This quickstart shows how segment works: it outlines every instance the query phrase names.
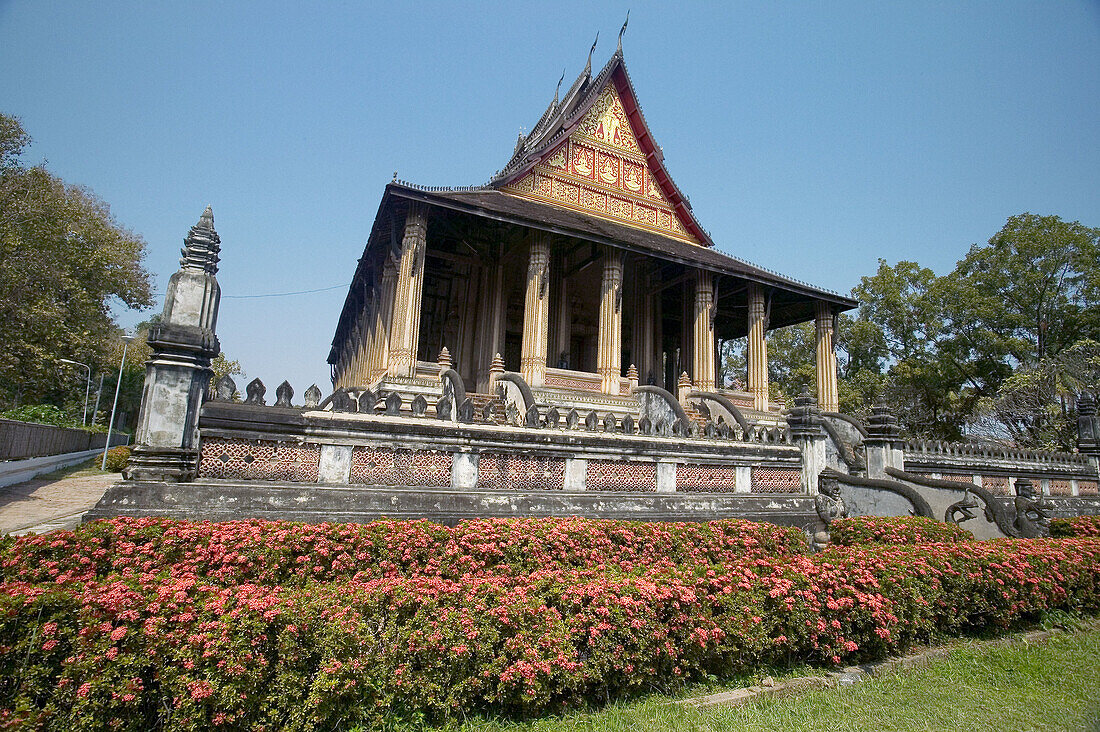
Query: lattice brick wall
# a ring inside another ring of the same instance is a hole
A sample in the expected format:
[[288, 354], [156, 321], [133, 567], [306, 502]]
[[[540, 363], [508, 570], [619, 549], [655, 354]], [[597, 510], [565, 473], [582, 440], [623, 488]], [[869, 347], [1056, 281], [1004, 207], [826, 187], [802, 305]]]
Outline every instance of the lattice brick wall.
[[523, 455], [505, 455], [481, 453], [478, 462], [478, 487], [491, 490], [560, 490], [564, 488], [565, 458], [546, 457]]
[[974, 484], [973, 480], [973, 476], [968, 475], [948, 474], [941, 474], [940, 479], [946, 481], [965, 484]]
[[656, 463], [644, 462], [589, 460], [586, 467], [586, 489], [593, 490], [651, 492], [656, 492]]
[[352, 454], [351, 472], [349, 482], [355, 484], [384, 485], [414, 487], [449, 487], [451, 483], [451, 469], [452, 457], [449, 452], [439, 451], [360, 447], [354, 447]]
[[982, 486], [987, 490], [994, 495], [1003, 496], [1010, 494], [1009, 478], [1005, 476], [982, 476]]
[[1072, 485], [1070, 480], [1060, 479], [1052, 479], [1050, 482], [1050, 496], [1072, 496]]
[[794, 468], [775, 468], [753, 467], [751, 473], [752, 484], [750, 489], [754, 493], [802, 493], [801, 478], [801, 470]]
[[736, 467], [727, 465], [676, 464], [676, 483], [677, 491], [686, 492], [705, 492], [734, 493], [736, 486]]
[[199, 477], [250, 480], [278, 480], [304, 482], [316, 482], [321, 448], [315, 444], [300, 444], [292, 442], [234, 439], [209, 437], [202, 440], [200, 454]]
[[1078, 480], [1078, 495], [1084, 496], [1087, 495], [1098, 495], [1098, 483], [1095, 481], [1088, 481]]

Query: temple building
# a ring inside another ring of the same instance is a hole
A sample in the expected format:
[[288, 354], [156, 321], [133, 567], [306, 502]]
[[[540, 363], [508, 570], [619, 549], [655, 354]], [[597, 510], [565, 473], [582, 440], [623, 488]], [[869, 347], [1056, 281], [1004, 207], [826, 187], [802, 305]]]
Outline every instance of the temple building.
[[[559, 91], [528, 135], [520, 135], [510, 161], [484, 186], [430, 189], [395, 180], [387, 185], [341, 314], [329, 357], [334, 388], [439, 394], [441, 368], [453, 368], [473, 394], [491, 395], [499, 375], [509, 371], [522, 377], [539, 403], [627, 413], [638, 409], [632, 390], [640, 385], [658, 386], [683, 398], [683, 390], [722, 394], [758, 423], [778, 420], [777, 406], [769, 403], [766, 333], [771, 329], [814, 320], [817, 338], [817, 401], [826, 412], [837, 410], [837, 378], [833, 339], [835, 316], [858, 305], [853, 299], [782, 276], [720, 252], [665, 169], [663, 154], [645, 120], [620, 47], [600, 72], [592, 74], [591, 61], [563, 95]], [[720, 340], [747, 337], [747, 390], [727, 389], [717, 381]]]

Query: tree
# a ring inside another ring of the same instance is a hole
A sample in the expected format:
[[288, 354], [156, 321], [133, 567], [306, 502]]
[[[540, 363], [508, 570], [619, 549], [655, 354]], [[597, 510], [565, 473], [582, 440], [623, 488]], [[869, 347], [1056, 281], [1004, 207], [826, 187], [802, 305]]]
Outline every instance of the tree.
[[1056, 216], [1039, 216], [1027, 213], [1009, 218], [1004, 227], [983, 246], [974, 245], [946, 281], [946, 292], [953, 307], [948, 313], [955, 330], [977, 350], [1013, 359], [1014, 365], [1035, 366], [1044, 359], [1060, 353], [1084, 338], [1100, 339], [1100, 229], [1085, 227], [1078, 222], [1066, 223]]
[[5, 346], [0, 352], [0, 403], [13, 405], [30, 400], [56, 401], [63, 398], [57, 375], [58, 358], [68, 358], [88, 363], [97, 369], [108, 360], [110, 336], [116, 330], [108, 308], [114, 300], [136, 310], [153, 304], [149, 273], [142, 266], [146, 245], [139, 236], [117, 224], [107, 205], [89, 190], [65, 183], [41, 166], [26, 167], [20, 159], [30, 139], [16, 118], [0, 114], [0, 340]]

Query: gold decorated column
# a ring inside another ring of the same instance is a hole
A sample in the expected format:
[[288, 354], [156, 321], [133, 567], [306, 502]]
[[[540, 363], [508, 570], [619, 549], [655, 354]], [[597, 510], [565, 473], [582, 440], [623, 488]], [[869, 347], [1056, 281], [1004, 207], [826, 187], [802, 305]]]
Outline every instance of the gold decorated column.
[[422, 206], [410, 202], [405, 224], [399, 267], [396, 277], [389, 355], [388, 374], [400, 377], [412, 377], [415, 373], [416, 350], [418, 343], [420, 311], [426, 249], [426, 219]]
[[763, 287], [756, 283], [750, 283], [748, 290], [748, 337], [747, 352], [749, 389], [753, 395], [753, 408], [759, 411], [767, 411], [769, 404], [768, 364], [765, 335], [767, 327], [767, 317]]
[[715, 351], [713, 310], [714, 300], [713, 277], [710, 272], [701, 270], [696, 273], [695, 281], [693, 357], [693, 379], [695, 388], [700, 391], [713, 391], [715, 384]]
[[834, 342], [834, 315], [828, 303], [819, 300], [816, 304], [815, 328], [816, 332], [816, 368], [817, 398], [820, 410], [826, 412], [837, 412], [838, 405], [837, 365]]
[[385, 375], [388, 371], [389, 359], [389, 344], [397, 271], [397, 266], [392, 256], [387, 256], [378, 290], [378, 302], [374, 315], [374, 334], [369, 364], [368, 380], [373, 383]]
[[618, 250], [609, 248], [604, 255], [599, 318], [597, 363], [597, 370], [601, 378], [603, 393], [611, 395], [619, 395], [621, 374], [622, 302], [622, 257]]
[[522, 376], [530, 386], [537, 387], [544, 385], [547, 361], [549, 301], [549, 244], [547, 236], [544, 232], [534, 232], [530, 244], [521, 352], [520, 369]]

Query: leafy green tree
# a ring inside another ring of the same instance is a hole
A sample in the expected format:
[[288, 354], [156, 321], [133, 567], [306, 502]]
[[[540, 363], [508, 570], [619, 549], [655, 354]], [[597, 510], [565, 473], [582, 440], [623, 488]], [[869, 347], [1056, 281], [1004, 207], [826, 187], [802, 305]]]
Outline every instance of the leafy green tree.
[[1056, 216], [1039, 216], [1027, 213], [1009, 218], [1004, 227], [983, 246], [974, 245], [945, 282], [952, 328], [971, 350], [1011, 359], [1014, 365], [1034, 366], [1047, 357], [1060, 353], [1084, 338], [1100, 339], [1100, 229], [1086, 227], [1078, 222], [1066, 223]]
[[145, 241], [116, 223], [107, 205], [87, 189], [65, 183], [41, 166], [26, 166], [20, 159], [30, 139], [16, 118], [0, 114], [0, 341], [6, 346], [0, 350], [0, 404], [16, 405], [28, 401], [63, 401], [67, 385], [58, 384], [58, 358], [68, 358], [88, 363], [97, 370], [108, 360], [111, 336], [116, 329], [111, 319], [109, 307], [113, 301], [135, 309], [152, 305], [150, 276], [143, 266]]

